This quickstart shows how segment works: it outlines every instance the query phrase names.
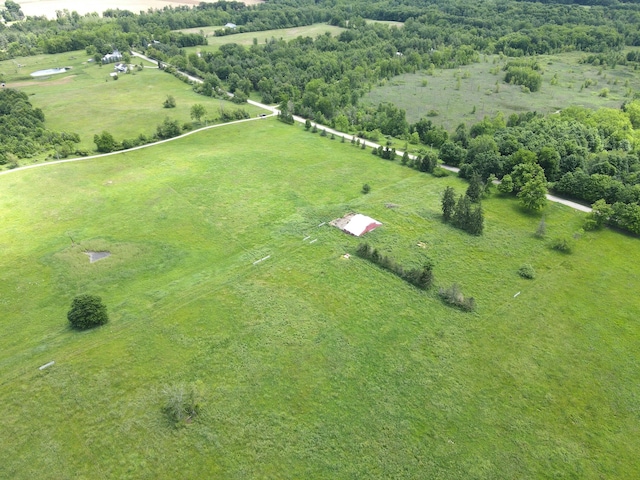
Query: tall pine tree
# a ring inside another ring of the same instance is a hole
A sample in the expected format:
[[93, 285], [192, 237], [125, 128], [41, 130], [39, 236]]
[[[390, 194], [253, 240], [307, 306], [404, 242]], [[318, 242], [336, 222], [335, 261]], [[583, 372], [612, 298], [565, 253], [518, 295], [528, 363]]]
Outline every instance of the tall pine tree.
[[447, 187], [444, 191], [441, 204], [442, 204], [442, 208], [443, 220], [446, 222], [450, 221], [453, 214], [456, 203], [455, 196], [455, 190], [451, 187]]

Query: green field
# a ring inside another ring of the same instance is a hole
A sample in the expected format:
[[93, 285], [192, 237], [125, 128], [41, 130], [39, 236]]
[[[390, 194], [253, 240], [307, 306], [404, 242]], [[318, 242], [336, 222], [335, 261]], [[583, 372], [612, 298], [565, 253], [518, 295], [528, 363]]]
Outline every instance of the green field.
[[[44, 111], [47, 129], [79, 133], [81, 138], [80, 149], [94, 150], [93, 136], [107, 130], [119, 141], [126, 138], [134, 138], [141, 134], [152, 135], [165, 117], [178, 120], [181, 124], [191, 122], [190, 111], [193, 104], [200, 103], [206, 107], [208, 121], [217, 121], [221, 108], [230, 111], [242, 108], [253, 116], [265, 111], [247, 104], [239, 106], [233, 103], [199, 95], [194, 92], [191, 86], [145, 62], [143, 70], [121, 75], [116, 82], [109, 75], [113, 70], [113, 64], [102, 66], [87, 62], [88, 57], [83, 50], [64, 54], [25, 57], [0, 63], [0, 75], [6, 82], [8, 87], [16, 88], [27, 93], [33, 105]], [[36, 80], [29, 75], [34, 71], [63, 66], [73, 66], [68, 72]], [[176, 108], [169, 109], [163, 108], [163, 102], [169, 94], [176, 98]], [[133, 56], [132, 62], [139, 65], [142, 60]]]
[[[515, 200], [492, 198], [485, 201], [486, 227], [483, 237], [471, 237], [440, 222], [439, 194], [448, 184], [462, 192], [466, 184], [454, 177], [437, 179], [373, 156], [367, 151], [270, 120], [214, 129], [155, 147], [94, 160], [0, 174], [0, 402], [5, 408], [0, 439], [0, 478], [638, 478], [640, 474], [638, 335], [640, 245], [637, 239], [610, 231], [579, 233], [584, 215], [557, 204], [546, 207], [547, 241], [533, 237], [540, 218], [522, 213]], [[437, 287], [457, 283], [478, 302], [476, 313], [464, 313], [441, 304], [435, 289], [426, 293], [352, 255], [359, 240], [322, 224], [351, 210], [371, 215], [385, 224], [365, 238], [404, 266], [418, 266], [428, 257], [434, 260]], [[203, 411], [192, 423], [175, 429], [162, 414], [166, 386], [200, 384]], [[74, 295], [86, 292], [101, 295], [110, 310], [110, 324], [82, 334], [68, 329], [65, 316]], [[566, 256], [547, 248], [549, 238], [577, 233], [575, 252]], [[532, 263], [539, 275], [526, 282], [515, 273], [522, 263]], [[84, 250], [109, 250], [113, 256], [90, 265]], [[364, 182], [372, 186], [369, 196], [359, 193]], [[55, 365], [41, 372], [37, 367], [53, 360]]]
[[195, 52], [216, 51], [221, 45], [232, 43], [248, 46], [254, 44], [254, 39], [259, 44], [263, 44], [272, 39], [288, 41], [301, 36], [315, 38], [328, 32], [333, 35], [337, 35], [346, 29], [322, 23], [298, 27], [241, 33], [223, 36], [214, 36], [214, 31], [224, 28], [219, 26], [185, 29], [180, 31], [187, 33], [200, 33], [207, 37], [208, 45], [204, 46], [190, 47], [183, 49], [188, 52]]
[[[544, 114], [550, 114], [569, 106], [581, 106], [594, 109], [602, 107], [617, 108], [628, 98], [629, 91], [640, 91], [640, 78], [633, 68], [619, 65], [614, 69], [578, 63], [584, 54], [576, 53], [536, 56], [543, 73], [543, 85], [538, 92], [524, 93], [520, 86], [505, 84], [502, 67], [508, 59], [495, 56], [483, 56], [480, 62], [454, 69], [435, 69], [432, 75], [422, 72], [401, 75], [382, 82], [364, 97], [364, 103], [376, 105], [380, 102], [390, 102], [405, 110], [408, 122], [413, 123], [433, 112], [431, 121], [452, 131], [461, 121], [472, 124], [501, 111], [507, 118], [510, 114], [534, 111]], [[598, 96], [605, 87], [610, 91], [607, 97]], [[587, 79], [596, 84], [581, 89]], [[550, 84], [553, 76], [557, 74], [557, 85]]]

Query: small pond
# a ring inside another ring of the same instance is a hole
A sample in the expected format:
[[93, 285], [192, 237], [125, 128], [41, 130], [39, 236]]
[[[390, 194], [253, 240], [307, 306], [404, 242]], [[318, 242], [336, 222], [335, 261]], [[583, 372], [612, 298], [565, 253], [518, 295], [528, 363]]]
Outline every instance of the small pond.
[[33, 77], [40, 77], [58, 74], [63, 73], [71, 69], [73, 67], [62, 67], [58, 68], [53, 68], [41, 70], [29, 74]]

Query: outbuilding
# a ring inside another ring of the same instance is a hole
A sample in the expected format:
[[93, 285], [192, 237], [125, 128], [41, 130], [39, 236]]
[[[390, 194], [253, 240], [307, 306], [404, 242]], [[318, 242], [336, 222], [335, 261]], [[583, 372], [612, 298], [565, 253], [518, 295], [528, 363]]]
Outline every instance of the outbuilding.
[[334, 226], [349, 234], [359, 237], [383, 225], [382, 223], [368, 216], [357, 213], [349, 213], [343, 217], [330, 222], [330, 225]]

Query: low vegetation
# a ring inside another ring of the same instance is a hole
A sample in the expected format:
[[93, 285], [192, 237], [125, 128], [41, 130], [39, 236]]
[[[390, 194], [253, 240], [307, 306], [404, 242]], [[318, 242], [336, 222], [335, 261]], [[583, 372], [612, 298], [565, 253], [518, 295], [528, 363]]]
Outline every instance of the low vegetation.
[[439, 295], [443, 300], [446, 303], [450, 305], [461, 309], [468, 312], [475, 310], [476, 306], [475, 298], [471, 297], [465, 297], [457, 283], [453, 283], [449, 288], [440, 287], [439, 291]]
[[[0, 176], [0, 297], [2, 304], [0, 400], [6, 409], [0, 446], [0, 477], [35, 478], [46, 470], [51, 477], [144, 476], [166, 478], [211, 476], [256, 477], [285, 468], [292, 476], [325, 478], [352, 471], [357, 476], [447, 476], [453, 471], [467, 471], [482, 457], [499, 476], [529, 478], [548, 474], [593, 477], [604, 471], [620, 478], [637, 478], [639, 441], [633, 433], [639, 373], [628, 360], [635, 355], [640, 305], [628, 292], [640, 289], [636, 269], [640, 254], [636, 239], [605, 229], [583, 233], [570, 256], [561, 256], [532, 235], [540, 219], [519, 209], [516, 198], [492, 196], [482, 199], [486, 227], [482, 236], [472, 236], [441, 223], [440, 194], [448, 186], [462, 192], [467, 183], [455, 177], [435, 178], [389, 161], [373, 160], [370, 153], [269, 119], [208, 131], [153, 148], [95, 160], [37, 168]], [[426, 255], [434, 261], [438, 286], [460, 285], [465, 299], [473, 295], [477, 307], [472, 315], [439, 299], [437, 289], [423, 291], [361, 260], [343, 258], [362, 241], [321, 223], [342, 216], [345, 211], [362, 211], [384, 223], [365, 240], [404, 266], [420, 266]], [[81, 335], [67, 328], [65, 315], [75, 295], [98, 291], [109, 310], [108, 330], [89, 330]], [[165, 407], [173, 396], [162, 393], [166, 387], [198, 384], [200, 412], [174, 429]], [[544, 208], [547, 237], [571, 237], [584, 223], [585, 215], [554, 203]], [[513, 275], [524, 262], [537, 267], [534, 281]], [[111, 251], [111, 257], [90, 264], [84, 250]], [[367, 196], [359, 193], [364, 182], [375, 186]], [[57, 363], [42, 372], [37, 367], [53, 360]], [[615, 312], [615, 318], [602, 320], [602, 311]], [[94, 445], [86, 462], [86, 444]]]
[[[7, 96], [22, 92], [2, 107], [8, 125], [32, 122], [34, 136], [5, 134], [1, 146], [7, 166], [66, 155], [55, 131], [76, 132], [67, 151], [114, 151], [177, 135], [198, 125], [264, 113], [246, 102], [253, 98], [280, 105], [282, 123], [273, 118], [210, 129], [153, 147], [89, 160], [0, 173], [0, 401], [5, 408], [0, 439], [0, 478], [199, 478], [402, 478], [567, 478], [639, 478], [637, 420], [640, 379], [636, 365], [640, 304], [631, 293], [640, 289], [638, 238], [605, 227], [638, 232], [640, 115], [636, 18], [640, 7], [632, 3], [592, 0], [589, 7], [513, 1], [438, 3], [425, 8], [423, 0], [401, 2], [272, 0], [251, 8], [230, 1], [135, 14], [111, 9], [101, 19], [61, 11], [56, 20], [21, 19], [19, 5], [9, 1], [1, 14], [16, 25], [0, 24], [0, 78]], [[365, 244], [328, 224], [356, 210], [379, 220], [384, 226], [367, 233]], [[100, 57], [116, 48], [137, 65], [115, 82]], [[546, 200], [547, 188], [594, 205], [589, 215]], [[33, 80], [28, 73], [55, 65], [72, 67], [61, 75]], [[291, 31], [262, 38], [255, 31], [314, 24], [332, 24]], [[161, 60], [163, 71], [130, 55], [132, 47]], [[336, 141], [325, 125], [350, 134], [352, 147]], [[403, 92], [383, 100], [380, 93], [394, 84]], [[204, 83], [193, 85], [177, 69], [201, 76]], [[373, 160], [362, 138], [381, 144]], [[33, 156], [22, 160], [12, 147], [32, 148]], [[459, 168], [459, 179], [438, 165], [440, 161]], [[111, 254], [90, 264], [86, 251]], [[217, 30], [213, 39], [204, 26], [237, 23]], [[294, 113], [308, 118], [304, 127], [292, 122]]]

